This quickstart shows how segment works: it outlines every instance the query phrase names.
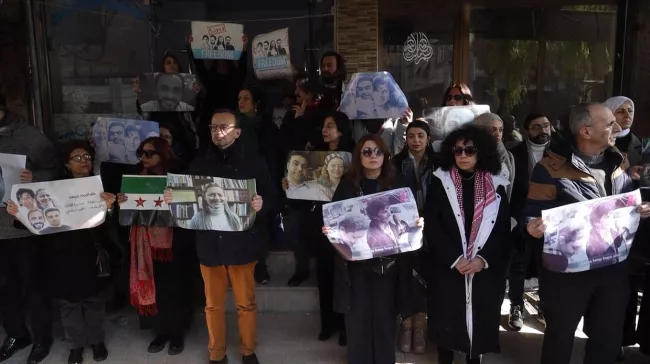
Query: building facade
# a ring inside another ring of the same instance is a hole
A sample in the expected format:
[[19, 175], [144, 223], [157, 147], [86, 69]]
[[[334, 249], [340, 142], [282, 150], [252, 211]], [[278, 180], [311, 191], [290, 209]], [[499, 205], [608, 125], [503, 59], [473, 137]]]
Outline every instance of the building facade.
[[[478, 103], [489, 104], [493, 112], [514, 115], [521, 122], [530, 111], [544, 112], [553, 120], [565, 119], [571, 106], [584, 101], [601, 101], [613, 95], [628, 95], [636, 101], [635, 132], [640, 135], [650, 134], [650, 104], [645, 89], [650, 77], [650, 0], [468, 0], [463, 2], [408, 0], [297, 0], [220, 2], [197, 0], [141, 0], [130, 2], [111, 0], [51, 0], [46, 2], [31, 0], [5, 0], [0, 7], [0, 63], [0, 89], [10, 98], [10, 107], [28, 117], [54, 139], [61, 140], [85, 137], [89, 121], [100, 115], [136, 117], [135, 99], [130, 80], [142, 73], [156, 71], [165, 51], [177, 52], [186, 68], [184, 49], [191, 20], [211, 20], [243, 23], [249, 40], [258, 34], [289, 26], [292, 63], [297, 72], [316, 73], [321, 53], [335, 48], [346, 60], [348, 72], [388, 70], [400, 85], [417, 114], [442, 104], [443, 92], [450, 83], [467, 83]], [[292, 83], [287, 80], [261, 83], [269, 95], [271, 105], [279, 103], [284, 94], [292, 92]], [[247, 82], [256, 82], [252, 71], [248, 73]]]

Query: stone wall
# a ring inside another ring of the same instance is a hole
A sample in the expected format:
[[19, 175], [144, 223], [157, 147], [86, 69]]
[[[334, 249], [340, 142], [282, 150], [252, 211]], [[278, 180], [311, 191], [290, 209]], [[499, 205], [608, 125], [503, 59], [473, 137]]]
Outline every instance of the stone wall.
[[336, 0], [336, 42], [337, 52], [343, 56], [346, 61], [348, 73], [377, 71], [378, 65], [379, 34], [378, 27], [378, 0]]

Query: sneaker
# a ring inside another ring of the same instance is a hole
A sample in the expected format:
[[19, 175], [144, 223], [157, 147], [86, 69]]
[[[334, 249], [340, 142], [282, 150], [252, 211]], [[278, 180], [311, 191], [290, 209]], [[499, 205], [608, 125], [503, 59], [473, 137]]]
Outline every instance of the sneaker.
[[546, 320], [542, 310], [540, 309], [538, 309], [538, 313], [536, 317], [537, 321], [539, 322], [546, 327]]
[[257, 357], [255, 353], [254, 353], [250, 355], [242, 355], [242, 364], [259, 364], [258, 358]]
[[517, 305], [515, 305], [511, 307], [509, 316], [508, 325], [512, 330], [516, 331], [520, 331], [523, 327], [523, 318], [522, 313], [521, 306]]

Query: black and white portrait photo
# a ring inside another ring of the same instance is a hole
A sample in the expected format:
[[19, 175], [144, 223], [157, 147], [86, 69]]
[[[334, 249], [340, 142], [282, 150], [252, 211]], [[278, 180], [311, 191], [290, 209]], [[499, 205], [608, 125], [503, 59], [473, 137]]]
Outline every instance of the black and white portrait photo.
[[489, 105], [469, 105], [465, 106], [455, 106], [430, 108], [425, 113], [425, 118], [432, 129], [437, 131], [435, 140], [442, 140], [454, 130], [468, 123], [473, 123], [479, 115], [490, 112], [490, 108]]
[[373, 72], [369, 73], [355, 73], [348, 84], [342, 96], [339, 111], [343, 112], [351, 119], [377, 119], [400, 118], [408, 108], [408, 103], [406, 97], [391, 75], [387, 72]]
[[196, 79], [195, 75], [183, 73], [170, 74], [166, 73], [148, 73], [139, 77], [139, 84], [142, 90], [138, 100], [141, 102], [141, 110], [144, 112], [190, 112], [195, 110], [197, 94], [197, 91], [194, 86]]
[[155, 137], [159, 136], [159, 126], [157, 122], [142, 120], [116, 119], [109, 118], [99, 118], [93, 127], [93, 139], [95, 147], [95, 160], [102, 162], [106, 161], [108, 162], [124, 164], [136, 164], [140, 162], [137, 151], [142, 141], [150, 137]]
[[419, 218], [416, 204], [411, 189], [403, 188], [323, 205], [323, 211], [324, 225], [329, 228], [327, 237], [344, 259], [354, 261], [398, 254], [416, 250], [422, 247], [422, 229], [416, 225]]
[[255, 180], [236, 180], [214, 177], [168, 174], [168, 188], [172, 190], [173, 200], [170, 207], [176, 226], [193, 230], [236, 231], [248, 230], [253, 224], [255, 219], [255, 214], [251, 206], [252, 198], [255, 194]]

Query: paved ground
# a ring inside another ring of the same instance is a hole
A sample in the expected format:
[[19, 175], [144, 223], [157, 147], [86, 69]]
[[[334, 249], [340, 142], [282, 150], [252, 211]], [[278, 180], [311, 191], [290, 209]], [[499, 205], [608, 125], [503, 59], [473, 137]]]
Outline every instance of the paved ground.
[[[336, 337], [325, 343], [316, 340], [319, 327], [317, 315], [303, 314], [265, 314], [259, 316], [259, 345], [257, 353], [262, 364], [324, 364], [345, 363], [345, 349], [338, 347]], [[107, 324], [107, 345], [110, 352], [109, 359], [104, 363], [153, 364], [207, 364], [207, 333], [202, 312], [196, 315], [193, 328], [188, 335], [185, 352], [178, 356], [167, 356], [166, 351], [156, 354], [148, 354], [146, 349], [151, 336], [149, 332], [138, 331], [137, 317], [131, 309], [123, 313], [129, 322], [121, 325], [114, 319]], [[502, 353], [498, 355], [489, 355], [483, 363], [490, 364], [520, 364], [537, 363], [542, 343], [542, 327], [531, 317], [522, 333], [501, 332]], [[228, 317], [229, 336], [228, 340], [229, 346], [228, 353], [231, 363], [237, 364], [241, 362], [237, 354], [236, 314]], [[434, 348], [430, 348], [425, 356], [398, 354], [398, 364], [437, 364]], [[64, 343], [58, 340], [53, 347], [53, 351], [44, 364], [66, 364], [68, 352]], [[626, 364], [650, 363], [650, 359], [642, 357], [634, 348], [629, 348]], [[584, 334], [577, 333], [573, 364], [581, 363], [581, 352], [584, 345]], [[3, 364], [22, 364], [26, 362], [28, 349]], [[93, 363], [91, 351], [86, 351], [86, 363]], [[464, 362], [459, 357], [459, 363]]]

